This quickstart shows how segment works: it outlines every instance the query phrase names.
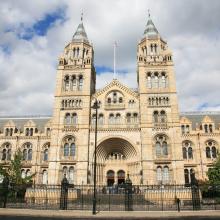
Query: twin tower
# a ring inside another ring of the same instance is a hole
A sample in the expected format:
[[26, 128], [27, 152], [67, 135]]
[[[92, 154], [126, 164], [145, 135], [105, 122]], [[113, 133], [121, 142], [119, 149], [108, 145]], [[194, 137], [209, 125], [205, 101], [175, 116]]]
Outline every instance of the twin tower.
[[172, 53], [167, 44], [161, 37], [152, 20], [149, 16], [144, 32], [143, 38], [139, 41], [137, 52], [137, 72], [138, 90], [131, 89], [114, 79], [102, 89], [96, 90], [96, 72], [94, 64], [94, 50], [89, 41], [82, 21], [79, 25], [71, 41], [64, 49], [63, 55], [59, 59], [57, 72], [55, 98], [52, 121], [50, 157], [48, 172], [48, 184], [60, 183], [65, 173], [70, 183], [79, 184], [93, 184], [93, 171], [95, 140], [95, 111], [92, 107], [95, 100], [99, 102], [97, 129], [97, 183], [110, 185], [123, 183], [128, 173], [133, 184], [165, 184], [184, 183], [184, 167], [182, 153], [179, 113]]

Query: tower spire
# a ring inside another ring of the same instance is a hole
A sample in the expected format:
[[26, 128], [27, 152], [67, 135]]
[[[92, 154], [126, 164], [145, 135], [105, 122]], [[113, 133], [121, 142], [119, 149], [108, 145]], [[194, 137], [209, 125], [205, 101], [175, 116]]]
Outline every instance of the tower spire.
[[76, 31], [73, 36], [72, 41], [75, 42], [84, 42], [89, 43], [89, 41], [84, 27], [83, 22], [83, 11], [81, 14], [81, 22], [78, 26]]
[[144, 36], [148, 38], [157, 38], [159, 35], [159, 33], [152, 20], [150, 15], [150, 11], [148, 8], [148, 19], [144, 33]]

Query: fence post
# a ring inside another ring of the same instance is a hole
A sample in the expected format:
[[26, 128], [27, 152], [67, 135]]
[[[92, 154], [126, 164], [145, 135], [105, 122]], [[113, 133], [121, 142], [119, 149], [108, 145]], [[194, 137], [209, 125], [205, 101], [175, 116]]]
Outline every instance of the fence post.
[[64, 174], [64, 177], [62, 181], [61, 182], [61, 188], [60, 203], [60, 209], [65, 210], [67, 210], [67, 206], [68, 194], [68, 189], [69, 185], [68, 181], [66, 177], [66, 174]]
[[191, 187], [192, 199], [193, 210], [199, 210], [201, 208], [200, 205], [200, 199], [199, 186], [197, 180], [196, 181], [195, 177], [192, 177], [191, 183]]
[[125, 211], [133, 211], [133, 207], [131, 206], [133, 206], [132, 195], [132, 182], [129, 177], [129, 173], [127, 176], [127, 179], [125, 181]]
[[84, 202], [83, 189], [84, 191], [83, 186], [84, 182], [82, 181], [81, 195], [82, 203], [82, 210], [84, 210]]
[[9, 178], [6, 176], [5, 176], [2, 183], [3, 189], [3, 208], [6, 208], [7, 200], [9, 189]]
[[178, 212], [180, 212], [180, 199], [178, 198], [176, 199], [177, 207]]
[[161, 184], [161, 206], [162, 212], [164, 210], [163, 203], [163, 192], [164, 186], [165, 185]]

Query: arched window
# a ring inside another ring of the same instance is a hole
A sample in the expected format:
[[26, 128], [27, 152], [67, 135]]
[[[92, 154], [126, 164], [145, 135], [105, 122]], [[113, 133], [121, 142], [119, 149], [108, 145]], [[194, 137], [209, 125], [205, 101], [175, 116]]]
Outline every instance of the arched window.
[[157, 182], [162, 182], [162, 169], [159, 165], [159, 167], [157, 167]]
[[158, 88], [159, 86], [159, 82], [158, 73], [155, 73], [153, 80], [153, 88]]
[[154, 123], [158, 123], [159, 122], [158, 117], [158, 111], [154, 111], [153, 116]]
[[78, 120], [77, 115], [76, 113], [73, 113], [72, 117], [72, 121], [73, 125], [76, 125]]
[[135, 113], [133, 115], [133, 121], [135, 124], [138, 120], [138, 115], [139, 114]]
[[92, 117], [92, 122], [91, 120], [92, 125], [95, 125], [96, 121], [96, 114], [93, 114]]
[[193, 159], [193, 154], [192, 143], [189, 141], [184, 141], [182, 144], [183, 155], [183, 159]]
[[161, 156], [161, 147], [160, 142], [156, 142], [156, 156]]
[[182, 134], [185, 134], [185, 125], [181, 125], [181, 128]]
[[155, 139], [155, 144], [156, 156], [159, 157], [164, 156], [168, 156], [168, 148], [167, 139], [165, 135], [157, 135]]
[[215, 159], [217, 157], [217, 153], [216, 142], [212, 140], [208, 141], [206, 143], [206, 158], [211, 158]]
[[213, 131], [212, 125], [210, 123], [209, 126], [209, 130], [211, 134]]
[[111, 100], [110, 96], [107, 100], [107, 101], [110, 105], [111, 102]]
[[189, 147], [188, 150], [188, 157], [189, 159], [193, 159], [193, 152], [192, 147]]
[[69, 183], [74, 183], [74, 177], [75, 179], [74, 175], [74, 171], [75, 171], [73, 166], [72, 165], [69, 169]]
[[131, 114], [129, 113], [127, 113], [126, 118], [127, 123], [131, 123]]
[[109, 116], [109, 124], [114, 124], [114, 114], [111, 113]]
[[119, 103], [123, 103], [123, 98], [121, 97], [119, 97]]
[[147, 74], [147, 88], [152, 88], [152, 81], [151, 74], [149, 71]]
[[27, 160], [27, 149], [23, 149], [23, 155], [22, 156], [23, 160]]
[[167, 166], [165, 166], [163, 170], [163, 182], [166, 183], [169, 181], [169, 167]]
[[66, 166], [64, 166], [63, 169], [63, 178], [66, 174], [66, 178], [68, 178], [68, 170]]
[[5, 136], [9, 136], [9, 128], [6, 128], [5, 131]]
[[167, 119], [166, 120], [166, 115], [165, 111], [161, 111], [160, 114], [160, 122], [162, 123], [166, 123]]
[[44, 155], [43, 159], [44, 161], [48, 161], [48, 149], [45, 149], [44, 151]]
[[195, 182], [195, 173], [194, 169], [191, 168], [190, 171], [190, 180], [191, 184], [193, 182]]
[[64, 91], [68, 91], [70, 86], [70, 82], [69, 77], [68, 75], [64, 77]]
[[188, 185], [190, 182], [189, 174], [189, 170], [188, 169], [184, 169], [184, 173], [185, 183], [186, 184]]
[[72, 90], [76, 90], [77, 83], [76, 78], [76, 76], [74, 74], [72, 77]]
[[49, 157], [49, 153], [50, 143], [48, 143], [44, 144], [44, 146], [42, 148], [42, 152], [41, 150], [42, 156], [42, 160], [44, 161], [48, 161]]
[[64, 144], [64, 156], [68, 156], [69, 154], [69, 144], [65, 143], [67, 144]]
[[50, 128], [47, 128], [46, 131], [46, 136], [50, 136], [51, 131]]
[[26, 128], [25, 133], [26, 136], [29, 136], [29, 128]]
[[182, 148], [183, 154], [183, 159], [187, 159], [187, 151], [186, 147], [184, 147]]
[[204, 126], [205, 133], [208, 133], [208, 125], [206, 123]]
[[23, 148], [22, 154], [23, 160], [30, 161], [32, 160], [32, 144], [30, 143], [25, 143], [22, 148]]
[[121, 117], [120, 113], [117, 113], [116, 116], [116, 124], [120, 124], [121, 118]]
[[79, 77], [79, 89], [81, 92], [83, 85], [83, 76], [81, 74]]
[[13, 134], [13, 128], [10, 128], [10, 134], [8, 135], [12, 136]]
[[11, 149], [12, 147], [10, 143], [6, 143], [2, 145], [1, 150], [1, 160], [7, 160], [7, 161], [11, 160]]
[[165, 73], [162, 73], [161, 76], [161, 86], [162, 88], [166, 88], [166, 82]]
[[212, 150], [211, 154], [212, 152], [212, 158], [216, 158], [217, 154], [216, 147], [215, 148], [213, 145]]
[[63, 153], [64, 157], [69, 156], [70, 156], [74, 157], [76, 152], [75, 139], [71, 136], [66, 137], [63, 141]]
[[101, 125], [105, 124], [104, 123], [104, 118], [103, 114], [99, 114], [98, 120], [98, 124]]
[[168, 147], [166, 142], [165, 141], [162, 143], [162, 147], [163, 155], [168, 155]]
[[48, 174], [47, 170], [43, 170], [42, 177], [42, 182], [43, 184], [47, 184], [48, 182]]
[[32, 149], [28, 149], [28, 155], [27, 160], [31, 161], [32, 159]]
[[2, 154], [2, 160], [6, 160], [7, 156], [7, 152], [6, 149], [3, 149]]
[[206, 158], [211, 158], [211, 154], [210, 147], [206, 147]]
[[30, 136], [33, 136], [33, 128], [30, 128]]
[[75, 156], [75, 143], [71, 143], [70, 148], [70, 156]]
[[65, 118], [65, 124], [67, 125], [71, 124], [71, 118], [70, 113], [66, 113]]

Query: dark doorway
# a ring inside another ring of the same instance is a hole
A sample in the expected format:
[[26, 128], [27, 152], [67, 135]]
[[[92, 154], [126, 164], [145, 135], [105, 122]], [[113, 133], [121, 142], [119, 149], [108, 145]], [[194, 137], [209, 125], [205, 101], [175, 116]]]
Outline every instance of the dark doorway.
[[123, 184], [125, 181], [125, 172], [123, 170], [119, 170], [117, 173], [118, 181], [118, 185]]
[[115, 180], [115, 174], [113, 170], [109, 170], [107, 173], [107, 186], [113, 186], [113, 185], [115, 181], [114, 178]]

